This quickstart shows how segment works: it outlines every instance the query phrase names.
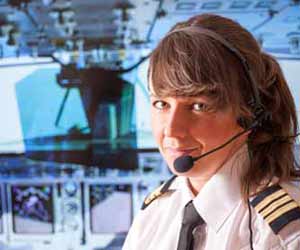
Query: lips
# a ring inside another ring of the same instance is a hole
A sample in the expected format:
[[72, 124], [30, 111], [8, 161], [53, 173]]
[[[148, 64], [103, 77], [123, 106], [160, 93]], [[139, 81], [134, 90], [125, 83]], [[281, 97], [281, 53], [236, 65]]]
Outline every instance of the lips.
[[179, 157], [185, 155], [189, 155], [198, 148], [187, 148], [189, 149], [183, 148], [173, 148], [167, 147], [166, 149], [165, 147], [165, 152], [169, 155], [175, 157]]

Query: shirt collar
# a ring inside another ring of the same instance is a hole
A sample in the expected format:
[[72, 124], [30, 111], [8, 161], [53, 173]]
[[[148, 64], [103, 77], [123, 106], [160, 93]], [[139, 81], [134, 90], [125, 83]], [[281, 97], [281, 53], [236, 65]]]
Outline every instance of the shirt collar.
[[179, 187], [183, 193], [184, 200], [185, 204], [192, 199], [194, 199], [194, 204], [196, 209], [208, 226], [212, 228], [217, 232], [218, 232], [226, 220], [230, 215], [234, 209], [242, 200], [240, 178], [242, 169], [248, 162], [247, 146], [244, 144], [223, 166], [203, 187], [197, 196], [195, 198], [188, 185], [188, 179], [185, 177], [179, 177], [174, 186]]

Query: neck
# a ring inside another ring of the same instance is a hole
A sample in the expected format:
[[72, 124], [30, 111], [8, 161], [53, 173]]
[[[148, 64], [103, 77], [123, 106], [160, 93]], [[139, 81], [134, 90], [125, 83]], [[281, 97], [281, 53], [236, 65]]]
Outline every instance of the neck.
[[243, 145], [238, 145], [238, 147], [232, 148], [231, 152], [230, 150], [226, 157], [217, 168], [213, 168], [213, 171], [209, 171], [204, 174], [196, 176], [192, 176], [188, 177], [189, 188], [196, 197], [197, 195], [208, 181], [222, 168], [223, 168], [226, 163], [231, 164], [231, 159], [233, 159], [236, 155], [238, 150], [244, 145], [242, 144]]
[[209, 179], [195, 178], [188, 178], [188, 184], [190, 189], [195, 196], [197, 196], [197, 195], [201, 190], [206, 183]]

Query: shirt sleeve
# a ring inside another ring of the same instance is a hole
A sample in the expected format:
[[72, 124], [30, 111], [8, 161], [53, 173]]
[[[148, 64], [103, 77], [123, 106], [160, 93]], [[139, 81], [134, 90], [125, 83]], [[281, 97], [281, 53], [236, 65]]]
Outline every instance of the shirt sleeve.
[[139, 238], [140, 225], [141, 215], [142, 211], [139, 211], [135, 219], [134, 219], [126, 238], [122, 248], [122, 250], [137, 250], [137, 244], [139, 241], [140, 236]]
[[131, 244], [132, 238], [131, 234], [132, 231], [131, 228], [127, 235], [126, 239], [122, 247], [122, 250], [128, 250], [132, 249]]
[[125, 241], [123, 245], [122, 250], [133, 250], [134, 248], [134, 242], [133, 244], [135, 236], [134, 224], [133, 224], [130, 229], [126, 237]]

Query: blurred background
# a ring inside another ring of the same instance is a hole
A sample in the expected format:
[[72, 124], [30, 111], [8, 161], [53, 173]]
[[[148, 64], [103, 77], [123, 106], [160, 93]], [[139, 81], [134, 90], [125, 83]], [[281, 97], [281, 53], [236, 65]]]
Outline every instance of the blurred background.
[[[218, 0], [23, 0], [0, 0], [0, 219], [0, 250], [54, 250], [120, 250], [133, 219], [147, 194], [171, 175], [157, 150], [151, 135], [149, 115], [149, 102], [146, 78], [149, 54], [158, 42], [175, 23], [201, 13], [216, 13], [237, 20], [254, 35], [264, 50], [275, 56], [280, 63], [293, 93], [300, 118], [300, 0]], [[299, 142], [294, 151], [298, 158], [300, 153]]]

